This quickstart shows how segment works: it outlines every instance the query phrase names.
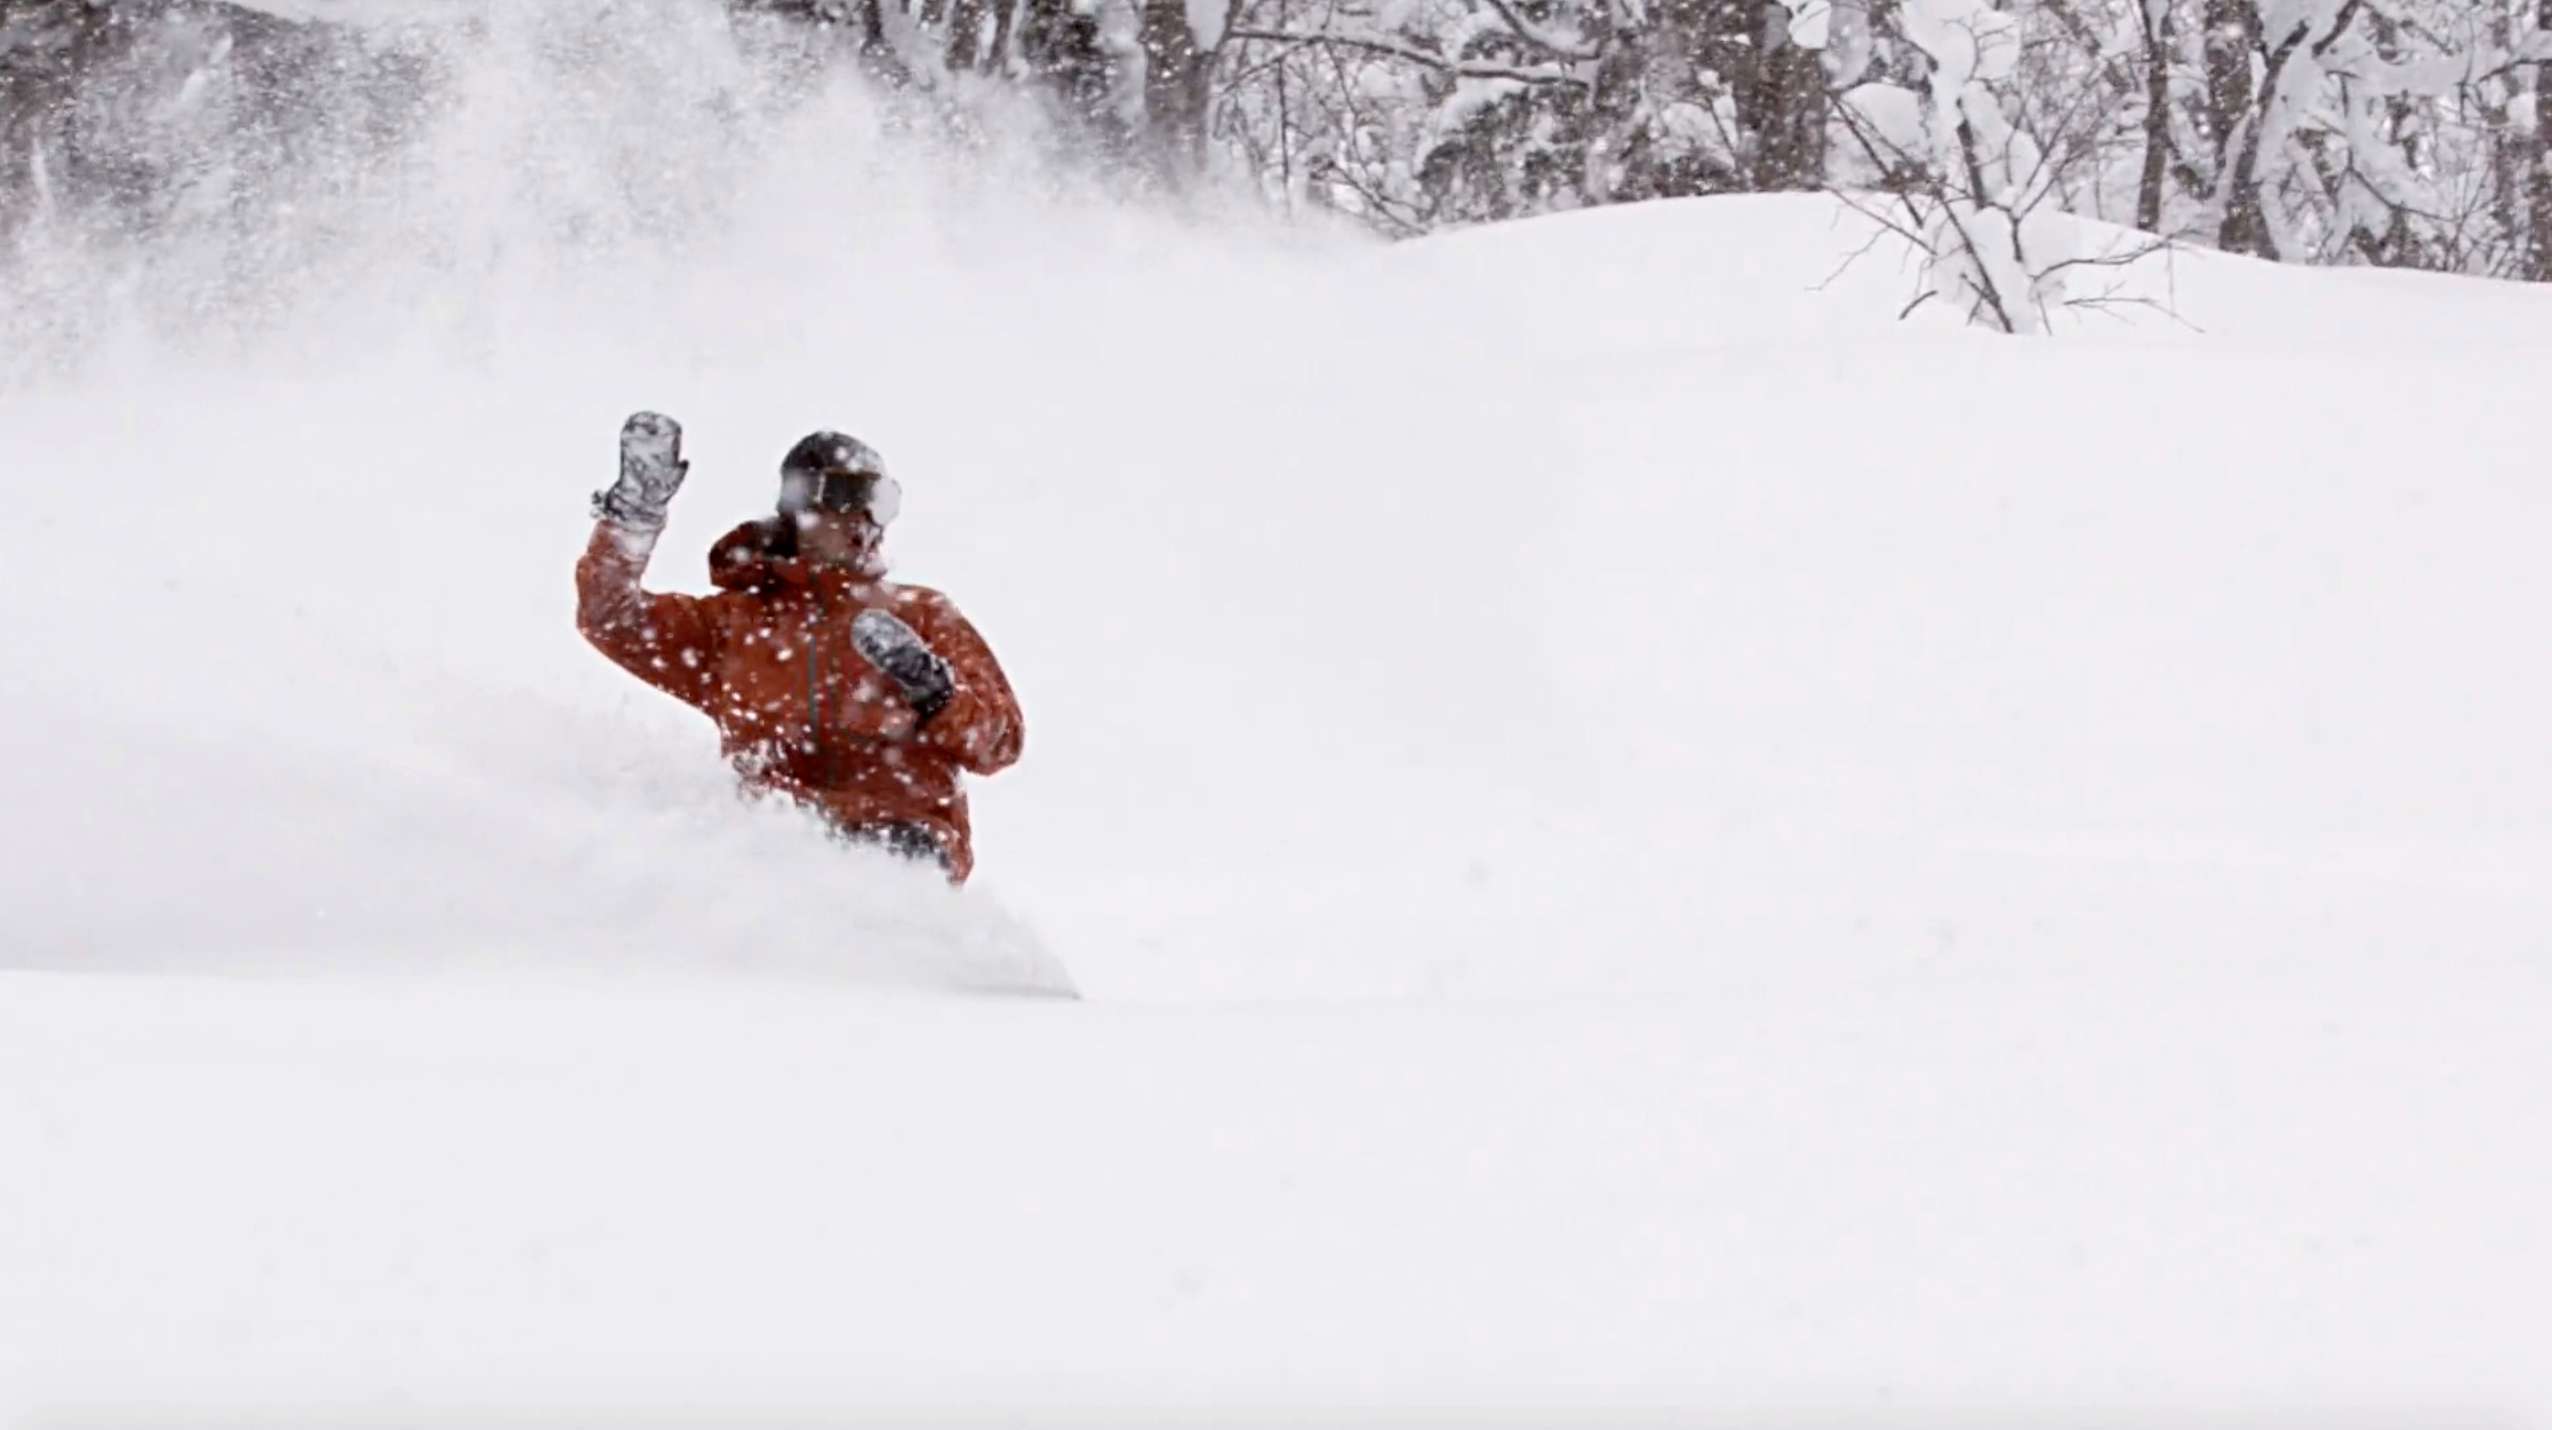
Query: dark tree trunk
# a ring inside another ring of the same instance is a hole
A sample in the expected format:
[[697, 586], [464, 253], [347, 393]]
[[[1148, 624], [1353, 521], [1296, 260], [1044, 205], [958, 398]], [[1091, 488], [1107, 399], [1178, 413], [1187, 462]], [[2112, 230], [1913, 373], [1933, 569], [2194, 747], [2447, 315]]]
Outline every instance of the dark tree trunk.
[[2144, 32], [2147, 68], [2144, 162], [2139, 186], [2136, 226], [2149, 233], [2161, 233], [2166, 174], [2171, 144], [2170, 131], [2171, 108], [2170, 81], [2175, 36], [2171, 0], [2147, 0]]
[[12, 43], [0, 49], [0, 230], [26, 219], [39, 201], [36, 169], [42, 164], [49, 184], [77, 183], [80, 139], [73, 116], [78, 84], [111, 49], [114, 20], [106, 6], [93, 0], [0, 0], [0, 26]]
[[1160, 178], [1175, 185], [1192, 175], [1201, 164], [1204, 146], [1205, 116], [1214, 53], [1196, 43], [1184, 0], [1143, 0], [1138, 40], [1145, 58], [1144, 92], [1148, 155]]
[[1761, 191], [1813, 190], [1823, 187], [1825, 154], [1825, 78], [1817, 54], [1790, 41], [1790, 11], [1779, 0], [1769, 0], [1763, 11], [1762, 61], [1756, 73], [1753, 126], [1759, 145], [1755, 188]]
[[1019, 43], [1021, 60], [1028, 74], [1045, 85], [1065, 114], [1079, 125], [1092, 142], [1104, 150], [1115, 151], [1123, 147], [1124, 133], [1111, 104], [1110, 68], [1099, 38], [1097, 17], [1076, 12], [1072, 0], [1020, 0]]
[[[2535, 66], [2533, 131], [2529, 139], [2528, 207], [2529, 215], [2525, 276], [2535, 282], [2552, 282], [2552, 60]], [[2552, 35], [2552, 0], [2537, 0], [2536, 23], [2538, 31]]]
[[[2240, 143], [2230, 174], [2222, 181], [2227, 203], [2218, 244], [2226, 250], [2277, 260], [2282, 257], [2264, 212], [2259, 166], [2263, 151], [2268, 107], [2275, 101], [2286, 66], [2311, 37], [2308, 21], [2300, 20], [2271, 50], [2263, 44], [2265, 59], [2251, 110], [2240, 127]], [[2362, 0], [2345, 0], [2327, 33], [2312, 45], [2315, 57], [2321, 56], [2352, 26], [2363, 9]]]
[[983, 0], [955, 0], [948, 13], [948, 26], [944, 62], [950, 72], [964, 72], [978, 68], [984, 38], [981, 32], [983, 20]]
[[[1696, 7], [1694, 28], [1716, 40], [1702, 59], [1725, 72], [1739, 127], [1752, 141], [1753, 152], [1742, 182], [1749, 191], [1763, 192], [1817, 189], [1824, 184], [1825, 78], [1815, 53], [1790, 42], [1791, 12], [1778, 0], [1745, 1], [1725, 8]], [[1616, 86], [1626, 102], [1637, 94], [1637, 84]]]
[[982, 67], [988, 73], [996, 72], [1009, 61], [1018, 0], [996, 0], [995, 26]]
[[[2252, 84], [2245, 53], [2238, 90], [2243, 105], [2230, 130], [2217, 142], [2233, 141], [2226, 168], [2220, 171], [2219, 190], [2224, 196], [2223, 217], [2217, 240], [2222, 250], [2275, 260], [2282, 258], [2265, 216], [2258, 170], [2265, 134], [2264, 102], [2276, 95], [2283, 68], [2306, 35], [2301, 22], [2268, 56], [2255, 90]], [[2257, 10], [2244, 0], [2253, 27], [2258, 23]], [[2208, 40], [2212, 48], [2219, 38], [2211, 34]], [[2210, 48], [2210, 74], [2216, 69]]]
[[2206, 86], [2206, 113], [2219, 185], [2234, 160], [2237, 138], [2251, 122], [2253, 107], [2253, 58], [2259, 48], [2261, 20], [2255, 0], [2206, 0], [2201, 15]]
[[894, 88], [901, 89], [911, 82], [912, 76], [887, 36], [880, 0], [860, 0], [857, 12], [860, 34], [859, 53], [864, 63], [872, 74]]

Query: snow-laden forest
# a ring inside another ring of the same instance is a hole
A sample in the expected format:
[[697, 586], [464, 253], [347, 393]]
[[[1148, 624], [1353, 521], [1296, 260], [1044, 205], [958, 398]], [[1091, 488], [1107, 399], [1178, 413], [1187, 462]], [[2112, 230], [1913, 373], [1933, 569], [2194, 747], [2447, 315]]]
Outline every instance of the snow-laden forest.
[[[1145, 191], [1337, 214], [1390, 236], [1656, 197], [1825, 190], [1850, 193], [1938, 253], [1990, 275], [1953, 293], [1991, 326], [2033, 328], [2031, 285], [2115, 255], [2066, 248], [2048, 216], [2093, 218], [2168, 240], [2286, 261], [2401, 267], [2540, 281], [2552, 277], [2552, 164], [2537, 106], [2552, 71], [2552, 0], [728, 0], [725, 6], [617, 0], [553, 13], [521, 43], [628, 57], [674, 45], [680, 65], [713, 65], [711, 50], [679, 41], [705, 27], [742, 35], [762, 75], [786, 71], [799, 87], [845, 71], [892, 105], [891, 125], [978, 150], [994, 132], [1034, 131], [1043, 156]], [[449, 93], [441, 35], [486, 21], [457, 0], [9, 0], [0, 6], [0, 174], [11, 217], [62, 202], [104, 202], [154, 217], [223, 200], [238, 166], [204, 163], [204, 133], [249, 127], [268, 140], [255, 167], [302, 163], [291, 136], [315, 109], [363, 108], [374, 139]], [[729, 122], [749, 99], [739, 86], [701, 112], [701, 123]]]

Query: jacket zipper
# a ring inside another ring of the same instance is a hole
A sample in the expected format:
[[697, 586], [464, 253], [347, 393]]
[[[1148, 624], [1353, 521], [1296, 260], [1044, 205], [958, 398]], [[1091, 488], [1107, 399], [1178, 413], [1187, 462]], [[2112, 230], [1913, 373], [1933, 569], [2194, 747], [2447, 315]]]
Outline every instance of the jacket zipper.
[[825, 780], [829, 785], [833, 773], [830, 767], [829, 744], [823, 739], [820, 692], [820, 647], [817, 637], [819, 625], [820, 608], [811, 608], [805, 631], [808, 677], [809, 735], [811, 747], [823, 764]]

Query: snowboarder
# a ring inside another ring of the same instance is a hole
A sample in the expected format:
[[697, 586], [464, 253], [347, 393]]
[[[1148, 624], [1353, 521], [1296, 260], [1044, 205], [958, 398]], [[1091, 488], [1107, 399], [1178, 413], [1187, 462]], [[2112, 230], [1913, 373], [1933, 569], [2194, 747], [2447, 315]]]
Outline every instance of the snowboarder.
[[623, 425], [619, 481], [593, 499], [598, 523], [577, 569], [579, 630], [597, 649], [640, 679], [700, 709], [717, 723], [724, 753], [749, 787], [785, 794], [817, 812], [841, 839], [940, 865], [952, 883], [964, 883], [974, 864], [961, 771], [990, 775], [1017, 760], [1024, 724], [1013, 692], [988, 646], [952, 603], [937, 591], [887, 582], [881, 544], [901, 494], [875, 451], [853, 437], [821, 430], [796, 443], [783, 461], [776, 514], [740, 525], [710, 549], [713, 596], [646, 593], [639, 583], [687, 469], [677, 422], [643, 411]]

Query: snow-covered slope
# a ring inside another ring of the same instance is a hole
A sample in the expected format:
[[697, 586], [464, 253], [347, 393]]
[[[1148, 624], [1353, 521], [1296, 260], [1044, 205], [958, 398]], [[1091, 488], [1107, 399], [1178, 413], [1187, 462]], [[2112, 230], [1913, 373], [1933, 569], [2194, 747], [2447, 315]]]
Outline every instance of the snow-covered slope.
[[[11, 337], [89, 324], [83, 364], [0, 393], [9, 843], [0, 888], [0, 1416], [547, 1409], [593, 1416], [951, 1405], [1659, 1405], [1883, 1422], [2205, 1413], [2552, 1424], [2539, 1330], [2552, 1164], [2533, 1128], [2552, 1077], [2552, 679], [2537, 656], [2551, 499], [2533, 452], [2543, 294], [2178, 255], [2131, 278], [2179, 311], [2090, 313], [2062, 340], [2018, 344], [1897, 316], [1913, 274], [1857, 217], [1820, 198], [1695, 202], [1577, 216], [1391, 249], [1000, 193], [999, 172], [932, 177], [856, 144], [857, 106], [727, 142], [693, 136], [608, 55], [562, 89], [498, 26], [470, 107], [388, 174], [342, 189], [236, 308], [195, 310], [237, 253], [40, 249], [11, 292]], [[981, 875], [966, 895], [826, 850], [792, 816], [735, 802], [702, 722], [614, 673], [573, 635], [568, 572], [621, 415], [649, 405], [685, 418], [695, 459], [658, 579], [698, 590], [706, 541], [769, 498], [777, 453], [816, 424], [861, 431], [902, 474], [901, 572], [954, 593], [1006, 659], [1030, 713], [1028, 760], [977, 791]], [[677, 234], [594, 230], [635, 153], [702, 197]], [[1060, 958], [1084, 1002], [980, 997], [1049, 986]]]

